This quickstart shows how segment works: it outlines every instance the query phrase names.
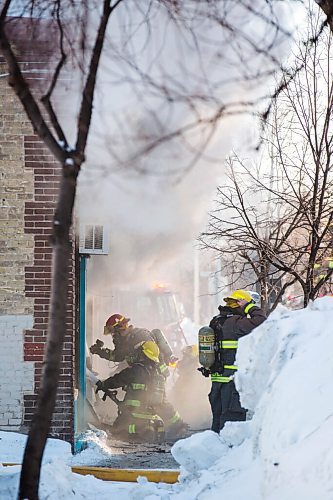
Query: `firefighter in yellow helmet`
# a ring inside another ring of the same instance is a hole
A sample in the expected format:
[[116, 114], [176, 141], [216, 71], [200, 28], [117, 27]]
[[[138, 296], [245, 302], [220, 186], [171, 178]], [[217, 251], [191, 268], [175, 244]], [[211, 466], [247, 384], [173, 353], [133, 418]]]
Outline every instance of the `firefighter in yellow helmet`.
[[125, 396], [118, 408], [118, 415], [112, 427], [113, 434], [117, 437], [134, 442], [162, 441], [165, 431], [168, 437], [184, 431], [185, 424], [170, 403], [166, 402], [165, 387], [165, 377], [161, 372], [159, 358], [159, 349], [155, 341], [149, 340], [141, 342], [135, 346], [135, 358], [130, 366], [104, 381], [97, 381], [97, 391], [105, 391], [122, 387], [125, 391]]
[[209, 326], [212, 328], [215, 334], [215, 360], [208, 370], [204, 369], [200, 369], [205, 376], [210, 375], [212, 384], [209, 399], [213, 416], [211, 429], [218, 433], [223, 427], [226, 421], [241, 421], [246, 419], [246, 410], [241, 406], [238, 392], [233, 381], [237, 368], [235, 361], [239, 339], [249, 333], [266, 319], [264, 312], [258, 307], [255, 304], [250, 293], [244, 290], [236, 290], [224, 299], [225, 305], [218, 307], [220, 313], [212, 319]]
[[164, 379], [159, 372], [159, 350], [157, 345], [153, 341], [149, 340], [138, 344], [135, 349], [136, 353], [136, 360], [128, 367], [111, 377], [103, 381], [98, 381], [96, 385], [98, 391], [106, 392], [111, 389], [122, 388], [126, 392], [123, 401], [119, 403], [118, 410], [118, 415], [112, 426], [112, 434], [118, 438], [134, 442], [152, 442], [164, 439], [164, 422], [157, 414], [155, 408], [163, 399]]

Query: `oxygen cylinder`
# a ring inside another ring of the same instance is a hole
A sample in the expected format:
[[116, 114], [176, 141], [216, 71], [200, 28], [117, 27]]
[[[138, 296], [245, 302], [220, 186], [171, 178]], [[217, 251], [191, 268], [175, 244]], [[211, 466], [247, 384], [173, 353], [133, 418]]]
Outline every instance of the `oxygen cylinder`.
[[168, 342], [163, 333], [160, 329], [154, 329], [150, 331], [153, 338], [153, 339], [159, 347], [160, 351], [164, 357], [164, 358], [168, 359], [173, 355], [172, 350]]
[[215, 361], [215, 334], [213, 329], [208, 326], [205, 326], [199, 329], [198, 336], [199, 359], [199, 363], [204, 367], [208, 369], [212, 366]]

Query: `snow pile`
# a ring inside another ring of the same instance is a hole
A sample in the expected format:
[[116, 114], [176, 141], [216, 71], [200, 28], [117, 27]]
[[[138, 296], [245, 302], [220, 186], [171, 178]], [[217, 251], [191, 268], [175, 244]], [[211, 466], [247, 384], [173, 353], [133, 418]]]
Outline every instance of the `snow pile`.
[[[236, 382], [241, 394], [241, 400], [254, 418], [246, 422], [228, 422], [219, 436], [209, 430], [177, 442], [172, 449], [172, 454], [181, 466], [180, 482], [174, 485], [148, 483], [143, 477], [136, 483], [111, 483], [100, 481], [90, 476], [80, 476], [71, 473], [70, 468], [64, 464], [64, 454], [59, 452], [62, 462], [53, 460], [43, 466], [40, 494], [41, 500], [80, 498], [116, 499], [183, 500], [219, 500], [224, 497], [233, 500], [296, 500], [333, 499], [333, 450], [331, 444], [333, 436], [333, 400], [331, 393], [333, 374], [333, 298], [327, 297], [315, 300], [306, 310], [290, 311], [282, 307], [274, 312], [267, 321], [248, 336], [240, 340], [237, 362], [239, 366]], [[1, 467], [0, 472], [0, 498], [15, 499], [19, 475], [19, 467]], [[87, 450], [74, 458], [71, 462], [91, 464], [92, 459], [109, 453], [103, 446], [103, 436], [92, 438]], [[1, 461], [8, 461], [7, 449], [23, 446], [23, 438], [13, 433], [1, 433], [0, 446]], [[49, 447], [56, 440], [48, 440]], [[12, 448], [11, 440], [17, 444]]]
[[[13, 432], [8, 432], [0, 431], [0, 463], [21, 463], [23, 455], [27, 437], [26, 435]], [[61, 456], [62, 460], [66, 462], [72, 460], [71, 448], [70, 444], [59, 439], [48, 439], [46, 445], [43, 456], [43, 463], [49, 462], [51, 460]]]
[[[92, 476], [85, 476], [72, 473], [71, 468], [58, 459], [46, 464], [42, 467], [41, 478], [39, 488], [39, 494], [40, 500], [69, 500], [73, 499], [77, 500], [90, 499], [106, 500], [110, 499], [110, 492], [119, 500], [129, 500], [135, 496], [138, 498], [145, 498], [136, 493], [139, 484], [127, 483], [119, 484], [106, 482], [99, 480]], [[8, 467], [0, 467], [0, 498], [4, 500], [16, 500], [17, 496], [20, 472], [20, 466]], [[148, 491], [159, 490], [159, 485], [153, 485]], [[145, 484], [143, 490], [147, 489]]]
[[[195, 435], [190, 439], [180, 441], [173, 446], [172, 453], [177, 462], [183, 466], [185, 470], [195, 473], [203, 469], [206, 469], [213, 465], [218, 458], [225, 454], [227, 448], [217, 434], [211, 431], [205, 431], [205, 432]], [[196, 453], [199, 448], [200, 450], [200, 454]]]
[[[330, 443], [333, 436], [333, 400], [331, 396], [333, 375], [333, 337], [332, 333], [333, 301], [332, 297], [324, 297], [309, 305], [306, 311], [297, 311], [290, 313], [283, 311], [275, 313], [255, 335], [246, 339], [247, 347], [252, 356], [245, 359], [245, 350], [239, 354], [239, 363], [245, 368], [239, 375], [238, 384], [242, 391], [244, 404], [255, 411], [253, 422], [253, 454], [262, 462], [262, 492], [270, 499], [285, 498], [333, 498], [333, 451]], [[254, 367], [260, 369], [266, 375], [258, 379], [255, 387], [251, 388], [247, 378]], [[259, 349], [262, 344], [263, 350]]]
[[86, 445], [86, 448], [78, 454], [71, 457], [70, 461], [66, 462], [69, 464], [76, 465], [93, 465], [102, 463], [106, 459], [111, 459], [111, 457], [114, 462], [117, 458], [113, 455], [112, 450], [107, 443], [107, 435], [105, 431], [99, 430], [93, 431], [87, 431], [83, 436], [82, 434], [82, 439]]
[[[234, 500], [249, 498], [253, 500], [292, 500], [299, 498], [310, 500], [317, 498], [333, 499], [333, 450], [331, 446], [333, 435], [333, 400], [331, 393], [333, 374], [333, 298], [325, 297], [312, 302], [306, 310], [292, 311], [282, 308], [274, 312], [264, 324], [259, 327], [250, 335], [240, 340], [237, 362], [240, 368], [236, 380], [242, 402], [254, 415], [252, 421], [227, 424], [215, 444], [212, 436], [205, 440], [202, 434], [176, 443], [172, 450], [174, 457], [182, 466], [184, 473], [183, 491], [173, 497], [181, 499], [200, 496], [200, 500], [207, 498], [211, 500], [222, 495]], [[200, 470], [194, 465], [189, 466], [191, 459], [195, 463], [202, 454], [206, 466]], [[220, 458], [216, 460], [217, 450], [220, 450]]]
[[17, 486], [19, 479], [20, 470], [20, 466], [4, 467], [0, 464], [0, 498], [7, 499], [17, 499]]

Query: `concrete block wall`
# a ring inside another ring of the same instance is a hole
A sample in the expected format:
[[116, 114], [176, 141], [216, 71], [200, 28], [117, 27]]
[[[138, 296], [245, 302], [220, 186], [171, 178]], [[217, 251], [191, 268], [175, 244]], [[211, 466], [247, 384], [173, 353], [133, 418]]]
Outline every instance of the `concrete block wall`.
[[20, 430], [22, 426], [24, 418], [24, 395], [34, 393], [34, 363], [30, 362], [24, 362], [23, 345], [23, 337], [22, 332], [27, 328], [31, 328], [33, 323], [33, 319], [32, 315], [2, 315], [0, 318], [0, 332], [1, 344], [3, 347], [0, 362], [0, 428], [10, 430]]

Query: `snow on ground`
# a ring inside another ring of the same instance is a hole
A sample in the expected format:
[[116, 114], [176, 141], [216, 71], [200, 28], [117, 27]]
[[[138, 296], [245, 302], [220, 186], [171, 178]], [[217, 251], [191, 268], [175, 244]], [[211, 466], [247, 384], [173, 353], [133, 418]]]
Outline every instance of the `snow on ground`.
[[[81, 476], [71, 473], [70, 464], [92, 464], [96, 457], [112, 458], [112, 449], [107, 447], [103, 434], [89, 433], [88, 449], [72, 458], [68, 444], [57, 440], [48, 440], [42, 471], [40, 490], [40, 500], [95, 499], [101, 500], [115, 497], [119, 500], [132, 499], [219, 500], [224, 497], [230, 500], [304, 500], [333, 500], [333, 400], [332, 396], [333, 364], [333, 298], [325, 297], [312, 302], [306, 310], [290, 311], [282, 307], [274, 312], [267, 321], [248, 336], [240, 340], [237, 362], [240, 366], [236, 381], [244, 405], [254, 417], [246, 422], [229, 422], [219, 435], [208, 430], [177, 442], [172, 449], [172, 454], [180, 465], [180, 483], [173, 485], [150, 483], [142, 477], [135, 483], [112, 483], [100, 481], [91, 476]], [[0, 461], [20, 462], [25, 439], [21, 434], [0, 432]], [[16, 498], [20, 467], [0, 467], [0, 499], [11, 500]]]

